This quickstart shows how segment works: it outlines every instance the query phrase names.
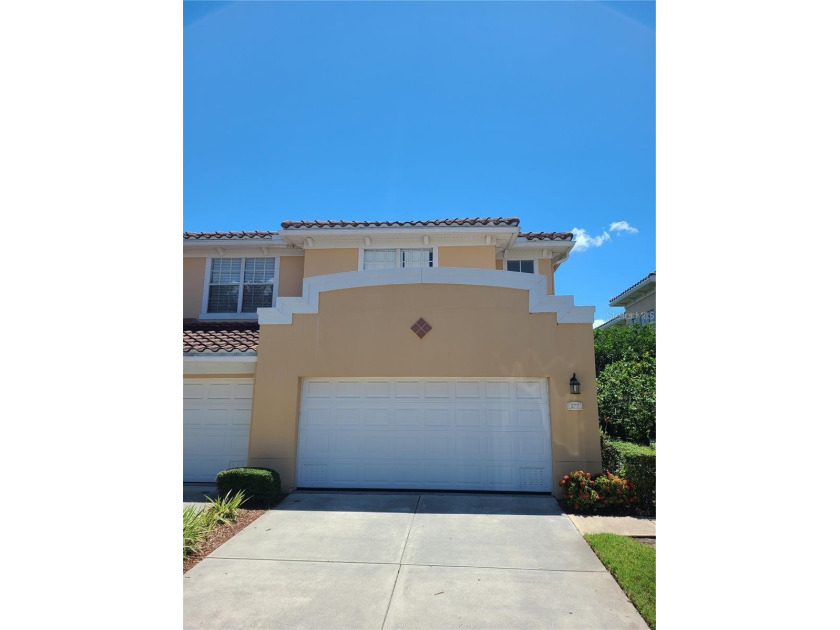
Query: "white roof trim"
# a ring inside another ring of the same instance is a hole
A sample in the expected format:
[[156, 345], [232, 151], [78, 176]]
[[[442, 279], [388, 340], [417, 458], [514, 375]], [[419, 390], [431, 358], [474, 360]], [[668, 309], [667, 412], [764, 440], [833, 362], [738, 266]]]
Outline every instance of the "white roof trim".
[[274, 308], [258, 308], [258, 320], [260, 324], [291, 324], [294, 313], [318, 313], [320, 292], [385, 285], [424, 284], [451, 284], [474, 285], [516, 289], [529, 291], [529, 312], [534, 313], [556, 313], [557, 323], [594, 323], [595, 306], [575, 306], [573, 296], [547, 296], [547, 278], [541, 274], [531, 274], [483, 269], [435, 267], [349, 272], [316, 276], [304, 279], [302, 297], [278, 297]]
[[[636, 285], [631, 288], [624, 291], [614, 298], [609, 303], [610, 306], [625, 306], [634, 303], [640, 299], [649, 295], [652, 291], [645, 291], [651, 285], [656, 283], [656, 275], [651, 275], [646, 278]], [[645, 293], [639, 297], [626, 301], [640, 291], [644, 291]]]
[[193, 354], [185, 354], [183, 358], [185, 362], [222, 362], [245, 363], [253, 363], [257, 361], [257, 357], [256, 353], [228, 354], [228, 353], [221, 355], [217, 352], [204, 352]]

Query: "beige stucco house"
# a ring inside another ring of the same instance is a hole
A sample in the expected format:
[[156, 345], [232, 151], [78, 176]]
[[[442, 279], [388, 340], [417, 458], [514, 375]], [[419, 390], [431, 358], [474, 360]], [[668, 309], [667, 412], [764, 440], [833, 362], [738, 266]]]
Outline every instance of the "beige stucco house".
[[656, 272], [654, 271], [641, 280], [635, 283], [610, 300], [609, 305], [613, 307], [624, 307], [625, 311], [602, 324], [597, 328], [606, 328], [618, 325], [645, 324], [649, 323], [655, 326], [656, 320]]
[[[242, 465], [270, 467], [280, 472], [284, 488], [384, 488], [557, 492], [560, 478], [573, 469], [601, 472], [592, 327], [595, 307], [575, 305], [572, 296], [555, 294], [554, 273], [575, 245], [570, 232], [522, 232], [516, 217], [398, 222], [334, 221], [285, 221], [277, 232], [184, 233], [184, 481], [212, 481], [221, 469]], [[580, 394], [571, 394], [570, 381], [574, 374], [580, 383]]]

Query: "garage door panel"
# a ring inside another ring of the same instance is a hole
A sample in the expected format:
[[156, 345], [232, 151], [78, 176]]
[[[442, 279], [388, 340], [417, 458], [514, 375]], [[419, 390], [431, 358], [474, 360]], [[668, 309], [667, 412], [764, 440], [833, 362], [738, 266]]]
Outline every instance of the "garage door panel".
[[395, 421], [397, 425], [418, 427], [422, 425], [423, 409], [419, 407], [410, 407], [408, 408], [399, 408], [395, 409]]
[[228, 426], [232, 423], [233, 415], [233, 409], [229, 407], [219, 407], [215, 405], [203, 408], [202, 424], [205, 426]]
[[445, 408], [427, 408], [424, 412], [424, 425], [429, 428], [434, 427], [444, 427], [448, 428], [450, 424], [450, 410]]
[[516, 490], [550, 492], [550, 436], [547, 389], [544, 379], [429, 378], [425, 379], [304, 379], [301, 404], [298, 473], [299, 487], [342, 487]]
[[490, 382], [486, 383], [486, 397], [489, 399], [507, 399], [512, 397], [511, 388], [511, 384], [508, 382], [501, 381], [503, 382]]
[[376, 427], [388, 426], [392, 421], [392, 414], [391, 409], [385, 408], [367, 408], [363, 414], [364, 424], [369, 427], [378, 428]]
[[250, 427], [250, 420], [252, 411], [250, 405], [246, 407], [239, 407], [232, 410], [232, 424], [241, 427]]
[[205, 396], [205, 384], [189, 383], [185, 383], [183, 387], [183, 396], [185, 400], [202, 400]]
[[494, 427], [506, 427], [512, 425], [510, 409], [487, 409], [485, 417], [487, 426]]
[[392, 395], [390, 383], [383, 381], [368, 381], [364, 383], [363, 390], [363, 394], [366, 399], [377, 398], [391, 398]]
[[394, 396], [399, 399], [414, 398], [420, 398], [420, 381], [399, 381], [394, 384]]
[[478, 427], [482, 424], [480, 410], [476, 409], [455, 409], [456, 417], [456, 425], [463, 427], [470, 426]]
[[334, 411], [332, 418], [332, 424], [338, 427], [345, 426], [359, 426], [361, 423], [361, 410], [358, 408], [339, 408]]
[[235, 399], [242, 400], [246, 400], [251, 401], [253, 397], [253, 384], [236, 384], [234, 387], [233, 395]]
[[184, 480], [200, 482], [215, 481], [218, 472], [227, 468], [244, 465], [247, 460], [251, 412], [252, 379], [191, 379], [184, 383], [184, 413], [183, 418], [184, 434]]

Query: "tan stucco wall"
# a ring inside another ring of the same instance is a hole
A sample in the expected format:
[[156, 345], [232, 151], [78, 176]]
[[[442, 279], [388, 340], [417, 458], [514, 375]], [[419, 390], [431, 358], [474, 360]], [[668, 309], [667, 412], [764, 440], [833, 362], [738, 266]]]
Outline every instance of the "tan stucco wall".
[[496, 269], [495, 250], [495, 245], [482, 245], [480, 246], [442, 246], [438, 248], [438, 267], [458, 267]]
[[[596, 399], [592, 324], [556, 324], [556, 315], [528, 313], [528, 291], [477, 286], [419, 284], [356, 288], [321, 293], [318, 314], [295, 314], [291, 325], [262, 325], [255, 383], [248, 465], [272, 467], [280, 473], [284, 487], [291, 490], [295, 483], [300, 382], [303, 377], [462, 377], [548, 377], [555, 494], [561, 476], [577, 468], [600, 473], [601, 465]], [[434, 328], [422, 341], [409, 328], [422, 315]], [[570, 395], [568, 381], [576, 371], [583, 393], [576, 397]], [[584, 411], [566, 411], [567, 401], [582, 400]]]
[[655, 306], [656, 302], [655, 297], [655, 291], [653, 294], [646, 296], [637, 302], [625, 308], [625, 312], [646, 312], [650, 310], [655, 310]]
[[202, 306], [204, 283], [204, 279], [206, 264], [206, 258], [189, 258], [185, 257], [183, 260], [183, 318], [196, 318], [199, 316]]
[[297, 297], [302, 296], [302, 284], [304, 275], [304, 257], [300, 256], [280, 256], [279, 267], [278, 296]]
[[334, 249], [309, 249], [305, 251], [303, 277], [305, 278], [320, 275], [350, 271], [357, 271], [359, 264], [359, 248], [336, 248]]
[[551, 259], [540, 259], [538, 262], [538, 272], [547, 277], [547, 291], [548, 295], [554, 295], [554, 273]]

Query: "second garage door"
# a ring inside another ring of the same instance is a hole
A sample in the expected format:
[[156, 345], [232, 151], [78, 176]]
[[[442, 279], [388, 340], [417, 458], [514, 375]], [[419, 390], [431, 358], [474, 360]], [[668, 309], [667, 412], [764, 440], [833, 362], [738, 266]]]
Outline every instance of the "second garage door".
[[217, 473], [227, 468], [247, 465], [247, 461], [253, 387], [253, 378], [222, 379], [184, 379], [183, 451], [184, 481], [193, 482], [211, 482], [216, 480]]
[[551, 490], [551, 456], [547, 380], [536, 378], [329, 378], [303, 379], [300, 412], [297, 476], [298, 487], [481, 490], [546, 492]]

